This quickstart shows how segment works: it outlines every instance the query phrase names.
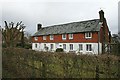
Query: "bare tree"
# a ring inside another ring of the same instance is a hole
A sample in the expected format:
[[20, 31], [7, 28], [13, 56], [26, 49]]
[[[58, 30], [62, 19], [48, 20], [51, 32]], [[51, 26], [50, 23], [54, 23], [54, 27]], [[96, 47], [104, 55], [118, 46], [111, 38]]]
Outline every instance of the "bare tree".
[[25, 44], [23, 43], [24, 41], [24, 37], [23, 39], [24, 35], [24, 32], [23, 31], [25, 27], [23, 23], [22, 25], [22, 21], [17, 23], [17, 24], [12, 23], [14, 22], [10, 22], [8, 25], [7, 21], [3, 21], [5, 22], [5, 24], [4, 28], [1, 29], [2, 33], [2, 38], [3, 36], [2, 40], [3, 38], [3, 42], [6, 46], [7, 47], [15, 47], [18, 42], [20, 41], [21, 41], [21, 43]]

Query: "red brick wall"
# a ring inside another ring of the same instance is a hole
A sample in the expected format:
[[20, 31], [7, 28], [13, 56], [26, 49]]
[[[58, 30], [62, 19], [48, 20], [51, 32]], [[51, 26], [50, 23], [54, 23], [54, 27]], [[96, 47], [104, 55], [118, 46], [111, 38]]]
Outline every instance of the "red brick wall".
[[103, 32], [103, 27], [101, 27], [100, 32], [100, 42], [103, 42], [104, 41], [103, 38], [104, 40], [103, 36], [105, 36], [106, 42], [109, 42], [109, 37], [108, 33], [109, 31], [107, 26], [105, 29], [105, 35]]
[[77, 33], [72, 35], [74, 36], [72, 40], [70, 40], [68, 34], [67, 35], [67, 39], [66, 40], [62, 40], [62, 36], [63, 35], [59, 34], [54, 35], [54, 40], [50, 40], [50, 36], [48, 36], [50, 35], [46, 36], [46, 41], [45, 39], [44, 41], [42, 36], [39, 36], [37, 41], [34, 40], [34, 36], [32, 39], [32, 42], [41, 42], [45, 43], [43, 42], [51, 43], [55, 43], [59, 42], [60, 43], [61, 42], [62, 43], [66, 42], [64, 43], [71, 43], [84, 42], [90, 42], [91, 43], [98, 42], [98, 33], [97, 32], [93, 32], [92, 34], [92, 38], [90, 39], [86, 39], [85, 37], [85, 33]]

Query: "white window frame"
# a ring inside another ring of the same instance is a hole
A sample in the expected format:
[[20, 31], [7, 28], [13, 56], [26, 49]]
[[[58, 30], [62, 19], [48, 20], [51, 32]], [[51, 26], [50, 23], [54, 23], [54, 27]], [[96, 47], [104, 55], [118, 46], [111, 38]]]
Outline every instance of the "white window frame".
[[73, 39], [73, 34], [69, 34], [69, 39]]
[[46, 48], [46, 44], [44, 44], [44, 50]]
[[86, 51], [91, 52], [92, 50], [92, 44], [86, 44]]
[[66, 44], [63, 44], [63, 49], [66, 50]]
[[79, 44], [79, 51], [83, 51], [83, 44]]
[[62, 34], [62, 40], [66, 40], [66, 36], [67, 38], [66, 34]]
[[44, 44], [44, 50], [47, 51], [48, 51], [48, 49], [47, 44]]
[[36, 42], [35, 44], [35, 48], [39, 47], [38, 46]]
[[86, 40], [87, 39], [92, 38], [92, 32], [86, 32], [85, 35]]
[[46, 36], [43, 36], [43, 40], [46, 40]]
[[54, 35], [50, 35], [50, 40], [54, 40]]
[[54, 49], [54, 45], [52, 44], [50, 44], [50, 50], [53, 50]]
[[34, 37], [34, 40], [37, 41], [38, 41], [38, 37]]
[[70, 51], [73, 51], [74, 47], [73, 44], [68, 45], [70, 46]]

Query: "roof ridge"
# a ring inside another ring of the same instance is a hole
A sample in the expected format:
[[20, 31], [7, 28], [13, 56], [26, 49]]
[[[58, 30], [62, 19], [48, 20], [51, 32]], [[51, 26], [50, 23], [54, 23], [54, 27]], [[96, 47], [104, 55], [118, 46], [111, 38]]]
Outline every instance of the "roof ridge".
[[90, 20], [76, 22], [72, 22], [64, 24], [55, 25], [44, 27], [40, 29], [38, 29], [40, 30], [36, 32], [33, 36], [42, 35], [57, 34], [70, 33], [74, 33], [78, 32], [76, 33], [81, 32], [95, 31], [99, 31], [99, 26], [100, 28], [101, 24], [99, 24], [99, 19], [94, 19]]
[[76, 23], [88, 22], [89, 21], [99, 20], [101, 19], [90, 19], [92, 20], [87, 20], [74, 22], [71, 22], [60, 24], [57, 25], [57, 24], [45, 27], [41, 27], [44, 28], [54, 27], [58, 26], [71, 24]]

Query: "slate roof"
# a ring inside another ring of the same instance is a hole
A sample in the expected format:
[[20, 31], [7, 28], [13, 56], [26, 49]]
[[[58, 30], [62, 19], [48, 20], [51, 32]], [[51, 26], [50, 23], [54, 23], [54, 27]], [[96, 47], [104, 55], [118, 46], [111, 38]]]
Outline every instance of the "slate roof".
[[101, 21], [98, 19], [94, 19], [92, 20], [83, 21], [79, 22], [75, 22], [64, 24], [56, 25], [45, 27], [42, 28], [33, 35], [34, 36], [44, 35], [57, 34], [72, 33], [87, 32], [99, 31], [100, 30], [100, 26], [103, 24], [98, 23]]

